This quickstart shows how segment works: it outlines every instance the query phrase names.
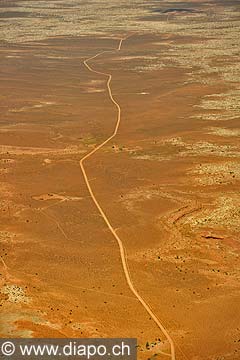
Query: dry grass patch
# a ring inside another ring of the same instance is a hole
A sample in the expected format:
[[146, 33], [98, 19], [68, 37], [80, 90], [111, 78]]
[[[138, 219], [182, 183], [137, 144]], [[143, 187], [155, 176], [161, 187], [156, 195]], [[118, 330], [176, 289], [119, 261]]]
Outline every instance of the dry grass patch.
[[240, 163], [236, 161], [236, 162], [213, 163], [204, 164], [200, 164], [196, 166], [194, 170], [190, 171], [190, 174], [196, 174], [201, 176], [194, 178], [201, 185], [215, 185], [232, 183], [235, 180], [240, 180]]

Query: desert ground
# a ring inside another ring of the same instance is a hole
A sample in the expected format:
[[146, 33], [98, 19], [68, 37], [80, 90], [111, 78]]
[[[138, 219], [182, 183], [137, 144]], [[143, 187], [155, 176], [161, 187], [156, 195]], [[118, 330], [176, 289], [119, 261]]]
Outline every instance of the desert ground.
[[[139, 359], [215, 360], [236, 360], [240, 358], [240, 266], [239, 262], [240, 208], [240, 128], [239, 1], [145, 1], [21, 0], [0, 0], [0, 69], [1, 73], [0, 160], [0, 310], [0, 337], [137, 337]], [[158, 319], [174, 343], [174, 357], [169, 339], [130, 288], [124, 273], [118, 244], [93, 200], [81, 170], [81, 159], [91, 152], [84, 165], [92, 191], [123, 246], [131, 280], [137, 292]], [[93, 151], [114, 133], [118, 111], [109, 94], [121, 108], [121, 120], [116, 136], [95, 152]], [[111, 74], [110, 93], [107, 84], [108, 78]]]

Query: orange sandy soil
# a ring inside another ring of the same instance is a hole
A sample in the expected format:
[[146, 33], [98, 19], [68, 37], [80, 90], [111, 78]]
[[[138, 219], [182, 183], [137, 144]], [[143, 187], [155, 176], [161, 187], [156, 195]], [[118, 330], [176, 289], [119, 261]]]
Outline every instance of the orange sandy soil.
[[[22, 58], [1, 58], [2, 81], [1, 86], [0, 168], [1, 174], [0, 240], [1, 252], [1, 337], [137, 337], [139, 342], [139, 358], [148, 359], [160, 350], [169, 351], [168, 343], [128, 288], [123, 274], [117, 245], [98, 213], [87, 191], [79, 166], [79, 161], [84, 154], [110, 135], [115, 124], [116, 112], [106, 93], [106, 78], [89, 72], [83, 65], [83, 60], [105, 49], [118, 46], [114, 39], [64, 37], [40, 42], [18, 45], [17, 49]], [[239, 227], [235, 226], [240, 214], [228, 214], [236, 209], [230, 204], [217, 205], [224, 195], [239, 207], [239, 176], [231, 173], [221, 181], [211, 184], [206, 183], [213, 174], [197, 174], [195, 170], [210, 163], [219, 164], [239, 161], [239, 137], [220, 137], [206, 131], [213, 123], [192, 117], [200, 112], [196, 106], [204, 95], [224, 92], [227, 85], [205, 85], [197, 83], [187, 83], [187, 70], [169, 66], [155, 71], [141, 72], [133, 71], [130, 65], [141, 66], [141, 59], [134, 57], [134, 53], [155, 51], [154, 42], [165, 39], [151, 35], [135, 35], [124, 43], [121, 53], [105, 54], [92, 62], [92, 67], [113, 74], [112, 90], [122, 108], [122, 121], [117, 138], [87, 161], [86, 168], [96, 195], [122, 240], [126, 249], [132, 279], [139, 292], [161, 319], [175, 343], [177, 359], [209, 360], [218, 359], [240, 359], [239, 339]], [[200, 141], [215, 144], [214, 148], [203, 147], [193, 146]], [[1, 49], [2, 55], [16, 50], [16, 44]], [[239, 119], [228, 120], [228, 128], [236, 129]], [[224, 146], [234, 148], [234, 158]], [[147, 351], [146, 342], [157, 344]], [[215, 212], [219, 219], [207, 220]], [[205, 185], [198, 180], [205, 176]], [[127, 56], [133, 56], [127, 61], [123, 58]], [[163, 354], [157, 358], [168, 359]], [[214, 122], [214, 126], [223, 124]]]

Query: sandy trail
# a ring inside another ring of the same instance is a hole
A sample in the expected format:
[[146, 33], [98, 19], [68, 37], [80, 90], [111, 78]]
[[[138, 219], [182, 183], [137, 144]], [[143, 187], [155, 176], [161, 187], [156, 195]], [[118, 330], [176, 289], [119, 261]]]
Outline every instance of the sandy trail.
[[[125, 277], [128, 285], [130, 289], [134, 295], [139, 301], [154, 321], [155, 323], [165, 336], [170, 344], [171, 354], [169, 354], [172, 360], [176, 360], [175, 353], [175, 348], [174, 343], [172, 339], [163, 325], [155, 314], [151, 308], [138, 292], [135, 288], [131, 279], [130, 273], [127, 261], [126, 255], [122, 241], [117, 234], [104, 211], [96, 198], [89, 182], [89, 179], [84, 166], [84, 162], [89, 158], [96, 152], [101, 149], [104, 145], [111, 141], [117, 134], [121, 120], [121, 107], [114, 98], [112, 94], [111, 85], [112, 75], [107, 73], [101, 72], [93, 69], [88, 63], [90, 61], [105, 53], [111, 52], [115, 50], [106, 50], [99, 53], [85, 60], [84, 64], [90, 72], [102, 75], [108, 78], [107, 82], [107, 86], [109, 97], [111, 101], [117, 109], [117, 118], [114, 130], [112, 134], [107, 139], [97, 146], [90, 152], [80, 160], [80, 167], [84, 177], [84, 179], [90, 195], [98, 210], [106, 224], [108, 228], [118, 243], [122, 265]], [[120, 51], [122, 47], [123, 41], [130, 37], [128, 36], [119, 40], [119, 44], [115, 51]]]

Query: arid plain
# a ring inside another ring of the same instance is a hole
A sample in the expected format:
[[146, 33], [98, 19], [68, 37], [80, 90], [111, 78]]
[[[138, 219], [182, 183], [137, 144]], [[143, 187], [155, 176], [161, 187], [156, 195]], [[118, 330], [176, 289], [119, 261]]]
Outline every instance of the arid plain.
[[[118, 245], [91, 198], [79, 165], [80, 160], [113, 133], [117, 119], [117, 108], [110, 99], [107, 87], [108, 76], [90, 72], [83, 61], [105, 50], [106, 52], [88, 62], [92, 69], [112, 75], [111, 86], [112, 95], [121, 108], [121, 122], [116, 137], [85, 161], [85, 168], [92, 188], [97, 199], [123, 244], [133, 285], [161, 322], [173, 341], [177, 360], [236, 360], [240, 358], [240, 292], [239, 277], [240, 193], [240, 129], [239, 6], [237, 1], [113, 1], [50, 0], [8, 1], [0, 0], [0, 67], [1, 71], [0, 166], [0, 252], [0, 296], [1, 300], [0, 337], [138, 337], [140, 359], [169, 359], [171, 354], [170, 343], [129, 288], [123, 272]], [[124, 37], [120, 51], [115, 51]]]

